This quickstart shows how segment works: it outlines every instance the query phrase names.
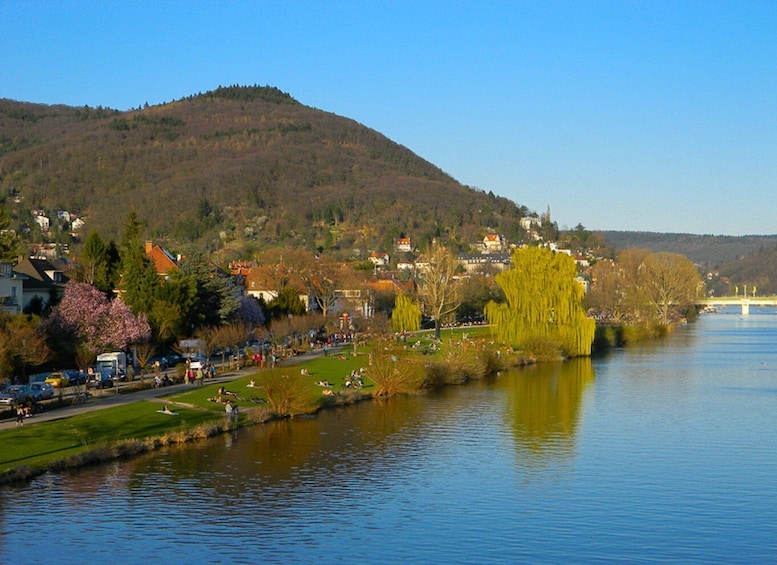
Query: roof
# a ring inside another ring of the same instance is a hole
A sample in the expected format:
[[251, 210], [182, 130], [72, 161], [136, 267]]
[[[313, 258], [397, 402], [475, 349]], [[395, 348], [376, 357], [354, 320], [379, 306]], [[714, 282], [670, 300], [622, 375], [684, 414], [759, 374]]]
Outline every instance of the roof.
[[179, 269], [176, 259], [168, 252], [159, 246], [155, 245], [148, 240], [145, 245], [145, 250], [146, 254], [154, 266], [157, 272], [161, 276], [166, 276], [170, 271]]

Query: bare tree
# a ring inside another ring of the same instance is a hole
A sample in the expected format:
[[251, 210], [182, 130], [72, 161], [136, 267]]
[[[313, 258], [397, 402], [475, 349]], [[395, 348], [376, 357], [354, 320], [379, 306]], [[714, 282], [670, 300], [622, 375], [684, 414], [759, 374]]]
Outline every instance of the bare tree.
[[459, 288], [459, 282], [454, 276], [458, 267], [455, 257], [447, 249], [435, 241], [425, 253], [426, 264], [421, 271], [421, 278], [418, 290], [419, 298], [424, 308], [425, 313], [433, 319], [435, 324], [435, 338], [440, 339], [442, 323], [456, 311], [460, 303]]

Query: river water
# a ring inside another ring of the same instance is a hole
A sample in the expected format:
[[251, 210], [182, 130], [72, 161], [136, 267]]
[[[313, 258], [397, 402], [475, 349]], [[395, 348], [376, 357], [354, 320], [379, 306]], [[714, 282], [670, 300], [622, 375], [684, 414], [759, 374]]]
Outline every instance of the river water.
[[25, 485], [0, 489], [0, 563], [8, 563], [468, 563], [775, 563], [777, 554], [777, 313], [757, 311], [746, 317], [733, 312], [707, 315], [664, 340], [633, 346], [601, 358], [534, 367], [423, 396], [365, 403], [307, 418], [268, 424], [198, 443], [72, 473], [45, 475]]

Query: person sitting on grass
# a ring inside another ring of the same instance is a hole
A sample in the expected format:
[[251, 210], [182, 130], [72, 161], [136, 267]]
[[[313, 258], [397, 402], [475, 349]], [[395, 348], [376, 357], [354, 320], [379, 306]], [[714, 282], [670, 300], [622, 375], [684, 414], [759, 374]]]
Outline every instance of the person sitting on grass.
[[166, 404], [163, 409], [159, 412], [161, 413], [169, 415], [177, 415], [177, 412], [172, 412]]

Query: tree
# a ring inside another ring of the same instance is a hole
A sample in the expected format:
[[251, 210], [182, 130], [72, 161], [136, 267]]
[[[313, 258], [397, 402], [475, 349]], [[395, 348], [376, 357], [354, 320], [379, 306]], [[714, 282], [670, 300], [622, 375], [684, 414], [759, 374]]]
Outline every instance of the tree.
[[6, 209], [4, 206], [0, 206], [0, 261], [7, 262], [14, 262], [18, 259], [19, 251], [19, 236], [15, 231], [10, 229], [11, 221]]
[[55, 308], [51, 318], [53, 325], [70, 333], [93, 352], [98, 353], [113, 349], [124, 350], [131, 344], [142, 341], [150, 336], [150, 327], [144, 314], [134, 316], [128, 306], [119, 298], [110, 301], [107, 296], [95, 287], [86, 283], [71, 281], [66, 286], [62, 301]]
[[239, 296], [230, 279], [223, 271], [206, 259], [205, 255], [201, 250], [192, 248], [187, 251], [185, 260], [181, 266], [182, 273], [193, 280], [196, 286], [196, 297], [189, 315], [189, 322], [193, 327], [218, 325], [226, 322], [232, 318], [239, 308]]
[[513, 269], [497, 274], [496, 281], [506, 296], [506, 302], [499, 304], [491, 301], [486, 307], [486, 315], [490, 323], [494, 325], [497, 336], [502, 341], [523, 347], [534, 342], [557, 346], [562, 353], [569, 356], [590, 355], [595, 331], [595, 321], [586, 317], [582, 304], [584, 289], [576, 280], [576, 265], [571, 257], [538, 247], [514, 250], [512, 257]]
[[395, 305], [391, 317], [392, 329], [396, 332], [416, 331], [420, 329], [421, 315], [421, 308], [419, 304], [407, 295], [400, 294], [396, 296]]
[[46, 343], [45, 334], [37, 317], [23, 314], [13, 315], [0, 313], [0, 379], [7, 379], [20, 372], [24, 374], [24, 367], [28, 365], [36, 365], [46, 362], [50, 355], [50, 350]]
[[598, 262], [591, 267], [591, 288], [585, 300], [587, 306], [593, 309], [603, 318], [616, 323], [622, 322], [629, 315], [627, 298], [633, 291], [628, 283], [625, 274], [618, 263], [611, 260], [605, 259]]
[[461, 319], [476, 319], [483, 316], [485, 305], [491, 301], [500, 302], [505, 299], [495, 282], [493, 277], [477, 277], [473, 276], [463, 281], [460, 290], [461, 302], [457, 311], [457, 316]]
[[129, 214], [127, 219], [121, 245], [121, 261], [123, 300], [131, 308], [134, 313], [150, 313], [153, 307], [156, 291], [159, 285], [159, 277], [154, 266], [146, 255], [144, 242], [141, 234], [142, 224], [133, 209]]
[[315, 259], [313, 263], [304, 271], [301, 274], [307, 285], [316, 303], [321, 310], [325, 319], [330, 309], [334, 307], [338, 299], [338, 290], [341, 289], [341, 278], [338, 270], [334, 265], [324, 262], [319, 259]]
[[455, 312], [460, 303], [459, 290], [459, 283], [454, 276], [458, 267], [455, 257], [444, 247], [435, 241], [427, 250], [425, 254], [427, 266], [422, 273], [418, 292], [420, 301], [424, 308], [424, 312], [434, 320], [435, 326], [435, 338], [440, 339], [442, 323]]
[[96, 231], [92, 230], [85, 240], [79, 263], [79, 280], [93, 285], [105, 292], [111, 293], [116, 287], [115, 273], [120, 260], [117, 248], [113, 240], [108, 244], [104, 243]]
[[685, 309], [693, 306], [698, 291], [701, 287], [702, 281], [693, 263], [683, 255], [665, 252], [649, 254], [644, 260], [639, 273], [640, 287], [644, 290], [650, 304], [654, 307], [659, 324], [667, 325], [681, 317]]
[[300, 297], [298, 288], [287, 286], [280, 289], [277, 296], [267, 304], [267, 311], [270, 319], [276, 319], [283, 316], [292, 315], [301, 315], [307, 312], [306, 306]]

